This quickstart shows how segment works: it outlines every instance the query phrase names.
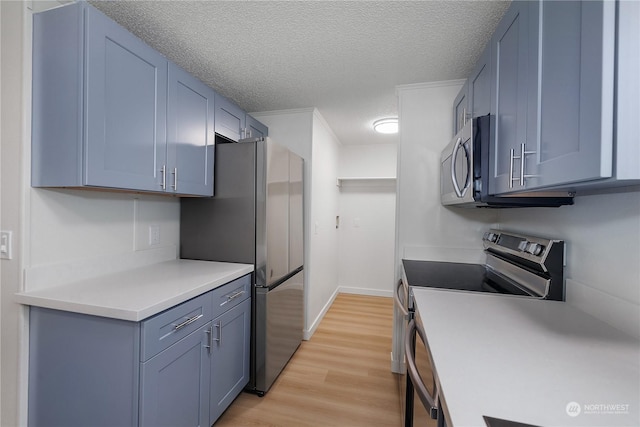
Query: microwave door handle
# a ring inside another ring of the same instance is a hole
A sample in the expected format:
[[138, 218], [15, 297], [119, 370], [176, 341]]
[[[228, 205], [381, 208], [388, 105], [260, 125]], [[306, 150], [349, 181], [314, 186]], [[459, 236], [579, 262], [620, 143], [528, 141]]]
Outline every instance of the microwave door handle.
[[451, 178], [454, 190], [458, 198], [462, 198], [464, 196], [463, 192], [460, 188], [457, 181], [455, 171], [456, 160], [458, 152], [462, 145], [462, 138], [459, 137], [453, 149], [451, 156]]

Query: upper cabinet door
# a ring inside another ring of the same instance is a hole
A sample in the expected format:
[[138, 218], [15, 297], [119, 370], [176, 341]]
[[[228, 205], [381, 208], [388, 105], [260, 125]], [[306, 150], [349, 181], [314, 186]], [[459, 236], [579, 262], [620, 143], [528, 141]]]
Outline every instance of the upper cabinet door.
[[527, 95], [529, 72], [529, 46], [528, 42], [529, 30], [529, 2], [519, 2], [514, 1], [499, 24], [491, 40], [492, 70], [492, 110], [495, 115], [495, 126], [491, 128], [490, 177], [489, 193], [496, 194], [509, 191], [512, 185], [511, 177], [512, 173], [511, 166], [513, 162], [510, 155], [521, 144], [525, 142], [527, 121]]
[[161, 191], [161, 166], [165, 164], [166, 124], [167, 60], [130, 33], [92, 7], [86, 7], [85, 12], [86, 25], [85, 66], [85, 112], [86, 128], [84, 185], [154, 191]]
[[491, 43], [489, 42], [475, 66], [474, 70], [468, 80], [468, 93], [470, 109], [470, 117], [474, 118], [490, 114], [491, 110]]
[[490, 194], [496, 194], [552, 188], [568, 188], [571, 184], [612, 177], [614, 100], [615, 1], [531, 1], [527, 2], [514, 2], [501, 22], [492, 40], [493, 76], [492, 104], [496, 119], [492, 134], [492, 152], [490, 158]]
[[248, 114], [246, 114], [246, 132], [245, 134], [247, 138], [262, 138], [268, 136], [268, 127], [263, 124]]
[[237, 141], [244, 138], [245, 120], [245, 112], [233, 102], [221, 95], [217, 94], [216, 93], [215, 132], [229, 139], [235, 141]]
[[215, 111], [214, 106], [215, 92], [203, 83], [174, 64], [169, 62], [168, 75], [167, 151], [166, 181], [166, 191], [175, 193], [208, 196], [213, 196], [213, 188], [214, 144], [215, 139], [214, 120]]
[[536, 78], [531, 81], [529, 92], [529, 120], [526, 143], [526, 166], [524, 172], [526, 189], [531, 189], [591, 180], [612, 177], [614, 82], [615, 16], [615, 1], [541, 1], [536, 3], [537, 8], [536, 15], [540, 17], [541, 34], [531, 39], [541, 50], [532, 56], [531, 70]]
[[640, 2], [623, 1], [618, 3], [617, 42], [617, 55], [616, 78], [617, 83], [616, 110], [616, 149], [615, 153], [616, 175], [617, 180], [640, 180], [640, 144], [638, 144], [638, 120], [640, 113], [640, 52]]
[[464, 126], [468, 118], [470, 117], [468, 103], [468, 97], [469, 81], [467, 80], [459, 92], [454, 101], [453, 108], [453, 135], [456, 135]]

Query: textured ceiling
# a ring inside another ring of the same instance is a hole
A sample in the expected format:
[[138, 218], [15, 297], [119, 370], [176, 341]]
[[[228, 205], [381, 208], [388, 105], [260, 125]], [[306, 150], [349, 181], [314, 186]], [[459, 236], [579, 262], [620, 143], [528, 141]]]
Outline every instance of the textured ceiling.
[[397, 115], [396, 85], [466, 78], [509, 3], [504, 1], [157, 1], [90, 1], [97, 7], [179, 65], [250, 112], [317, 107], [343, 144], [394, 143], [398, 136], [374, 134], [371, 123], [378, 118]]

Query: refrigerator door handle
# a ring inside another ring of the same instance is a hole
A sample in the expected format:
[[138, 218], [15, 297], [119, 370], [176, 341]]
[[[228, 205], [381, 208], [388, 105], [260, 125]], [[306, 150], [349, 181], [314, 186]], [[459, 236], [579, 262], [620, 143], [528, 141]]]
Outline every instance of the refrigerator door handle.
[[303, 271], [304, 267], [305, 266], [301, 266], [297, 268], [288, 273], [276, 281], [265, 287], [270, 291], [275, 289], [283, 283], [285, 282], [300, 272]]

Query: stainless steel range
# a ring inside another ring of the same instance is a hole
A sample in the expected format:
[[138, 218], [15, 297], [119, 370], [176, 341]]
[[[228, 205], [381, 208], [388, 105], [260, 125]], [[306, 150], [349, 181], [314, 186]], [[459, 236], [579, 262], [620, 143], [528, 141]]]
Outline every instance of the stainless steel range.
[[[395, 338], [405, 341], [405, 331], [407, 324], [414, 318], [411, 288], [420, 287], [440, 288], [446, 291], [484, 292], [532, 298], [563, 301], [565, 297], [564, 274], [565, 244], [562, 240], [543, 238], [492, 229], [484, 234], [483, 240], [486, 256], [486, 264], [473, 264], [431, 261], [403, 260], [403, 273], [395, 291], [395, 304], [403, 327], [394, 329], [394, 333], [402, 332]], [[406, 339], [414, 341], [408, 348], [415, 349], [415, 353], [410, 355], [413, 365], [417, 365], [426, 386], [417, 388], [430, 394], [430, 408], [425, 408], [419, 402], [424, 400], [424, 396], [414, 398], [414, 388], [410, 378], [406, 382], [406, 390], [404, 414], [405, 418], [405, 426], [412, 426], [415, 419], [438, 418], [438, 403], [437, 394], [427, 356], [419, 354], [425, 350], [421, 337], [413, 333]], [[424, 363], [420, 370], [420, 359]]]

